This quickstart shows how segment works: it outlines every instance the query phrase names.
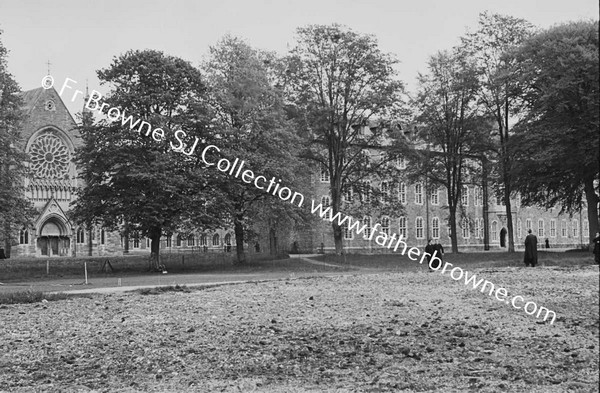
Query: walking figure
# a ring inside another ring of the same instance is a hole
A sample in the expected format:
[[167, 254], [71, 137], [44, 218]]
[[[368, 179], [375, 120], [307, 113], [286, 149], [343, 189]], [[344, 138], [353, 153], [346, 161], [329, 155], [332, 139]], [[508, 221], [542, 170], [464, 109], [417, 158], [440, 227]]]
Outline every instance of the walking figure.
[[443, 261], [444, 250], [443, 246], [438, 242], [440, 241], [435, 241], [437, 242], [433, 245], [434, 251], [435, 253], [437, 250], [436, 257], [440, 260], [436, 262], [435, 268], [441, 265]]
[[427, 264], [429, 267], [430, 271], [434, 271], [433, 270], [430, 264], [431, 258], [435, 250], [434, 246], [432, 243], [431, 245], [432, 239], [428, 239], [428, 242], [425, 248], [425, 252], [427, 256], [426, 255], [427, 260]]
[[524, 262], [526, 267], [530, 265], [533, 267], [535, 267], [537, 263], [537, 237], [532, 234], [532, 230], [529, 228], [525, 241], [525, 247]]

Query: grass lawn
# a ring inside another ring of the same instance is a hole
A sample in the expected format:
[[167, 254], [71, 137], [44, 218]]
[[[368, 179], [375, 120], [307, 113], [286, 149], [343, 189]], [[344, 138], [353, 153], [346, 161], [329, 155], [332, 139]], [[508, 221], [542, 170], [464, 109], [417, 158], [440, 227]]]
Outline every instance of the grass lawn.
[[[410, 260], [409, 258], [398, 253], [391, 254], [348, 254], [344, 256], [338, 256], [330, 254], [320, 256], [313, 258], [321, 261], [342, 266], [347, 265], [368, 268], [385, 269], [403, 271], [421, 270], [425, 267], [419, 265], [420, 255], [417, 261]], [[474, 253], [445, 253], [443, 260], [458, 266], [466, 268], [515, 267], [523, 267], [523, 252], [514, 253], [500, 252], [476, 252]], [[552, 252], [539, 250], [538, 255], [538, 266], [557, 266], [590, 265], [594, 264], [594, 257], [592, 253], [580, 251], [574, 252]]]
[[[73, 278], [82, 278], [84, 273], [84, 263], [87, 264], [88, 278], [113, 276], [117, 274], [121, 277], [145, 275], [157, 275], [153, 272], [148, 272], [148, 255], [133, 255], [132, 256], [110, 257], [71, 258], [33, 259], [16, 259], [0, 260], [0, 283], [7, 283], [21, 281], [37, 281]], [[202, 254], [181, 254], [167, 255], [162, 259], [169, 273], [210, 273], [215, 274], [240, 273], [281, 272], [297, 273], [305, 272], [346, 271], [350, 269], [344, 266], [336, 267], [311, 264], [300, 259], [251, 260], [242, 265], [237, 265], [228, 260], [223, 260], [219, 258], [204, 259]], [[108, 258], [115, 271], [102, 272], [101, 268]], [[46, 261], [50, 262], [48, 275]]]

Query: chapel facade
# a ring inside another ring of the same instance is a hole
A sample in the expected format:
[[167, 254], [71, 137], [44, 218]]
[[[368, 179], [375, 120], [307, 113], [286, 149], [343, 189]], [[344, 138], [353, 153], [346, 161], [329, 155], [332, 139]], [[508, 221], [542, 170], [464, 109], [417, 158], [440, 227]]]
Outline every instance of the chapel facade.
[[[125, 238], [116, 232], [107, 231], [98, 227], [90, 230], [77, 226], [69, 216], [70, 204], [76, 200], [78, 189], [83, 185], [74, 161], [75, 151], [82, 143], [76, 122], [55, 89], [39, 87], [21, 94], [24, 105], [25, 118], [21, 130], [24, 149], [30, 158], [29, 167], [31, 175], [25, 181], [26, 197], [31, 201], [38, 213], [31, 226], [16, 229], [10, 251], [10, 257], [61, 257], [121, 255], [125, 253], [134, 254], [150, 254], [150, 240], [135, 232]], [[165, 252], [212, 252], [235, 253], [235, 241], [232, 229], [218, 229], [210, 231], [196, 230], [170, 234], [161, 238], [160, 248]], [[265, 235], [245, 246], [248, 253], [278, 254], [287, 251], [287, 243], [270, 224], [261, 223], [257, 228]]]

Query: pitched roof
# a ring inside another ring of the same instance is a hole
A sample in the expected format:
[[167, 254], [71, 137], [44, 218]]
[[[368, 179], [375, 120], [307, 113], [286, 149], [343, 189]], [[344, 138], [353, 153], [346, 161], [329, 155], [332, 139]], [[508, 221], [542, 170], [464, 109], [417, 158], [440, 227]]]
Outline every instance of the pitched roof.
[[34, 106], [37, 101], [44, 91], [44, 87], [39, 87], [34, 89], [22, 92], [21, 95], [24, 104], [23, 106], [27, 113], [29, 113]]

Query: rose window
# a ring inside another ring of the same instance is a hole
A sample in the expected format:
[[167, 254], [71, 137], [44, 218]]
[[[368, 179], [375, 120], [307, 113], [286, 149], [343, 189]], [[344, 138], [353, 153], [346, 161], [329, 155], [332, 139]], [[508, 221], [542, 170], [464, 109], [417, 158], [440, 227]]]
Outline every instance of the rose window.
[[30, 151], [33, 172], [40, 178], [62, 178], [66, 175], [70, 161], [68, 148], [64, 144], [61, 139], [54, 135], [50, 134], [46, 134], [37, 138], [32, 145]]

